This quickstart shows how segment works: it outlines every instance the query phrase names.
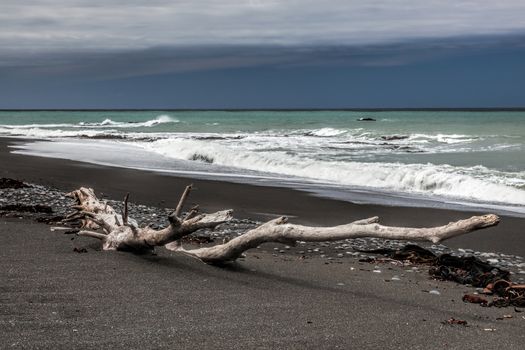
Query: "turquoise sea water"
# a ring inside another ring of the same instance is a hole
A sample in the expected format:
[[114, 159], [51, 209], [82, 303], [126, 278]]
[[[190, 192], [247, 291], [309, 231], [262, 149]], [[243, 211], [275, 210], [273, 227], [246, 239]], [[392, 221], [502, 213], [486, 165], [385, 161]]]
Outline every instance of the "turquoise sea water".
[[[125, 166], [214, 175], [219, 174], [242, 175], [279, 182], [293, 181], [344, 188], [356, 188], [403, 195], [412, 195], [445, 201], [504, 204], [522, 208], [525, 204], [525, 112], [517, 111], [240, 111], [1, 111], [0, 116], [0, 136], [8, 136], [52, 140], [28, 144], [18, 151], [73, 159], [87, 149], [93, 150], [84, 158], [90, 161]], [[377, 121], [357, 121], [365, 116]]]

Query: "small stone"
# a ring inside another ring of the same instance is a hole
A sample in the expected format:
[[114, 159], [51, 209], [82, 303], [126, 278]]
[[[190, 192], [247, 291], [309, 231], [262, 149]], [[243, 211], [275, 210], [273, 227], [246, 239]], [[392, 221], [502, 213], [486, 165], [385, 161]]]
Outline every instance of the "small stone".
[[431, 290], [427, 293], [434, 295], [440, 295], [441, 293], [437, 290]]
[[376, 269], [375, 269], [371, 272], [376, 273], [380, 273], [383, 271]]
[[390, 279], [393, 281], [399, 281], [402, 280], [398, 277], [400, 276], [395, 275]]

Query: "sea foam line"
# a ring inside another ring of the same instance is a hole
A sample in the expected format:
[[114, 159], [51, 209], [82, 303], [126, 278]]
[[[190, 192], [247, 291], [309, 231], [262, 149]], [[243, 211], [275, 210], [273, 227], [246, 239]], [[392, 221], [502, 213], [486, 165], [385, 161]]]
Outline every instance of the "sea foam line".
[[494, 203], [504, 203], [518, 205], [525, 205], [525, 191], [517, 188], [525, 184], [525, 172], [505, 173], [481, 167], [456, 167], [448, 165], [357, 162], [329, 161], [316, 160], [303, 155], [293, 155], [283, 151], [264, 152], [242, 149], [233, 145], [229, 146], [195, 140], [167, 139], [146, 143], [139, 143], [143, 148], [161, 155], [178, 159], [205, 159], [214, 164], [238, 168], [320, 180], [339, 184], [414, 193], [419, 193]]
[[21, 125], [0, 124], [0, 128], [7, 130], [26, 129], [33, 129], [74, 128], [80, 128], [84, 129], [89, 128], [128, 128], [151, 127], [162, 124], [171, 123], [177, 123], [181, 122], [177, 119], [167, 115], [161, 115], [153, 119], [144, 122], [122, 121], [114, 121], [108, 118], [103, 120], [102, 122], [80, 122], [76, 124], [68, 123], [59, 123], [37, 124], [19, 124]]

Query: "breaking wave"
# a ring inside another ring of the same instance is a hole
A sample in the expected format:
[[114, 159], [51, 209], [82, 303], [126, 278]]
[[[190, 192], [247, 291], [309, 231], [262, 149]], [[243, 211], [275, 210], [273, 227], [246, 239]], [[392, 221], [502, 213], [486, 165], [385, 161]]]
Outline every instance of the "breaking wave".
[[180, 159], [192, 159], [196, 153], [202, 158], [213, 159], [214, 164], [245, 169], [306, 178], [331, 183], [396, 191], [426, 194], [485, 202], [525, 205], [525, 191], [519, 188], [525, 185], [525, 171], [512, 173], [488, 169], [482, 166], [470, 167], [456, 167], [447, 165], [333, 161], [318, 160], [284, 151], [263, 152], [246, 150], [239, 147], [222, 145], [197, 140], [179, 139], [165, 139], [147, 143], [140, 143], [141, 147], [164, 156]]
[[327, 127], [327, 128], [316, 129], [308, 131], [307, 131], [303, 134], [306, 136], [329, 137], [338, 136], [348, 133], [348, 130], [344, 130], [332, 128]]
[[152, 127], [157, 125], [169, 123], [179, 123], [178, 119], [171, 117], [167, 115], [160, 115], [154, 119], [143, 122], [136, 122], [130, 121], [124, 122], [114, 121], [110, 119], [106, 119], [99, 123], [92, 123], [82, 122], [74, 126], [87, 127], [106, 127], [129, 128], [148, 127]]
[[26, 138], [41, 138], [45, 139], [54, 138], [69, 138], [73, 137], [84, 138], [97, 138], [101, 137], [108, 138], [123, 138], [122, 134], [115, 130], [110, 129], [100, 130], [71, 130], [51, 129], [47, 129], [36, 127], [30, 127], [26, 128], [18, 126], [16, 128], [0, 126], [0, 135], [14, 136], [18, 136]]
[[[80, 122], [75, 124], [71, 123], [60, 123], [38, 124], [33, 124], [11, 125], [0, 124], [0, 133], [7, 133], [11, 130], [40, 129], [52, 129], [63, 128], [67, 129], [84, 128], [82, 129], [91, 128], [130, 128], [151, 127], [168, 123], [177, 123], [181, 122], [177, 119], [167, 115], [161, 115], [153, 119], [144, 122], [126, 121], [117, 121], [107, 118], [100, 122]], [[52, 130], [55, 131], [64, 131], [62, 130]]]

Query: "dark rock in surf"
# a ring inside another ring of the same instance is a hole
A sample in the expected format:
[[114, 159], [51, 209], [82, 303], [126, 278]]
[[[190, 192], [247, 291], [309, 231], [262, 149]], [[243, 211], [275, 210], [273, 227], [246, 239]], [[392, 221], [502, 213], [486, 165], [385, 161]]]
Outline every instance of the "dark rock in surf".
[[376, 121], [376, 119], [369, 117], [364, 117], [357, 119], [357, 121]]
[[198, 161], [211, 164], [214, 160], [213, 158], [202, 154], [196, 153], [194, 153], [190, 158], [190, 160], [194, 161]]
[[381, 139], [387, 141], [389, 141], [400, 140], [406, 139], [410, 136], [404, 135], [388, 135], [386, 136], [381, 136]]

